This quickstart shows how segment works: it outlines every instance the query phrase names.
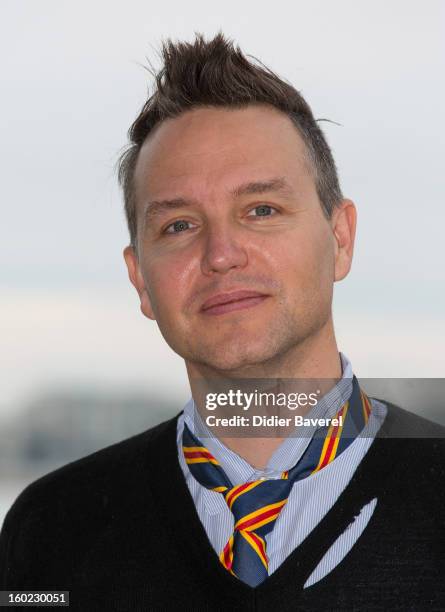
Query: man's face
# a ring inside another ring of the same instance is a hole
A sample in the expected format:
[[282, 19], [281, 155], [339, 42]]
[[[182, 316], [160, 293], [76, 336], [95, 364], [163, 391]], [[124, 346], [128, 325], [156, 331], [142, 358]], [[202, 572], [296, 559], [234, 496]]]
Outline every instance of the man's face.
[[156, 320], [167, 343], [189, 363], [202, 364], [224, 371], [248, 371], [249, 367], [276, 359], [323, 329], [330, 322], [333, 281], [344, 272], [336, 270], [338, 249], [332, 222], [323, 215], [302, 139], [287, 116], [267, 106], [252, 106], [242, 109], [196, 109], [162, 123], [147, 140], [140, 151], [134, 177], [137, 206], [139, 262], [129, 246], [124, 252], [132, 281], [139, 292], [143, 314]]

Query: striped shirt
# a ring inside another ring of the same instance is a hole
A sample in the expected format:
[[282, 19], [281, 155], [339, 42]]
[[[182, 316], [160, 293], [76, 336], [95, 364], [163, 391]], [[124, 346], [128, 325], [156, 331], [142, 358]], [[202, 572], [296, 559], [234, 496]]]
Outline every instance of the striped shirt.
[[[337, 457], [323, 469], [312, 475], [296, 482], [293, 486], [287, 502], [277, 519], [273, 530], [265, 536], [267, 553], [269, 560], [269, 574], [273, 573], [324, 517], [347, 486], [359, 464], [369, 449], [386, 415], [387, 410], [385, 405], [373, 399], [371, 415], [361, 434]], [[185, 421], [193, 434], [197, 436], [219, 462], [233, 485], [263, 478], [281, 478], [282, 472], [293, 467], [301, 458], [317, 428], [313, 425], [311, 432], [305, 427], [305, 437], [287, 437], [273, 453], [264, 469], [256, 469], [209, 432], [199, 415], [193, 399], [190, 399], [179, 418], [177, 428], [177, 441], [179, 461], [199, 516], [211, 544], [218, 556], [233, 532], [234, 518], [221, 494], [207, 489], [193, 477], [185, 461], [182, 448], [182, 435]], [[376, 498], [363, 507], [360, 514], [331, 546], [307, 580], [304, 587], [310, 586], [324, 577], [346, 556], [365, 528], [377, 504]], [[306, 416], [312, 419], [333, 418], [352, 393], [352, 367], [346, 356], [341, 353], [342, 377]]]

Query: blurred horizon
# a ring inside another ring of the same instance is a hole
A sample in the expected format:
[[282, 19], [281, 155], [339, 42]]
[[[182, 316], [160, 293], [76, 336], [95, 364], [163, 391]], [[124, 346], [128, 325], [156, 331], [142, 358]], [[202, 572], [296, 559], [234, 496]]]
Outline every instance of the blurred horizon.
[[[66, 387], [60, 386], [43, 390], [22, 406], [23, 410], [0, 420], [0, 527], [9, 508], [16, 497], [26, 486], [40, 477], [74, 461], [146, 430], [178, 414], [184, 408], [179, 399], [174, 400], [167, 394], [151, 394], [141, 389], [122, 388], [113, 392], [91, 386], [77, 387]], [[367, 379], [359, 379], [360, 385], [369, 396], [389, 401], [444, 426], [445, 422], [444, 400], [445, 392], [445, 379]]]

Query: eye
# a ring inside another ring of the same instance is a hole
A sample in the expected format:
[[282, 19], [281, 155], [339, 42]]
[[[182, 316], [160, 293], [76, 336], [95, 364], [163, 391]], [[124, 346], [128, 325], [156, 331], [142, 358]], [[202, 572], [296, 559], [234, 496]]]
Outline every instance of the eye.
[[[262, 217], [267, 216], [271, 216], [278, 211], [274, 208], [270, 206], [265, 204], [262, 204], [257, 206], [250, 211], [248, 216]], [[251, 212], [256, 212], [257, 214], [252, 215]]]
[[183, 232], [191, 227], [193, 224], [185, 220], [178, 220], [166, 227], [163, 233], [168, 234], [173, 234]]

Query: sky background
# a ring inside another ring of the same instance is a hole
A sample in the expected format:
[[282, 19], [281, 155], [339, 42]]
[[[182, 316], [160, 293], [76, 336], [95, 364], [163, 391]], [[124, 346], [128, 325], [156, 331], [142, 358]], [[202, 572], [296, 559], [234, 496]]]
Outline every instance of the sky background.
[[339, 347], [351, 360], [358, 377], [445, 377], [444, 166], [445, 51], [444, 2], [433, 0], [360, 0], [260, 3], [249, 0], [219, 3], [197, 2], [32, 1], [2, 1], [0, 33], [2, 94], [0, 120], [1, 145], [0, 302], [0, 417], [15, 413], [39, 391], [56, 386], [159, 390], [178, 400], [178, 411], [189, 396], [184, 362], [166, 345], [155, 324], [142, 316], [136, 292], [129, 282], [122, 254], [128, 240], [121, 195], [117, 186], [115, 166], [129, 127], [144, 102], [150, 79], [143, 67], [148, 57], [156, 66], [160, 42], [167, 37], [191, 40], [195, 31], [211, 36], [220, 30], [237, 41], [245, 52], [257, 57], [301, 91], [319, 118], [328, 118], [342, 125], [322, 123], [337, 162], [344, 194], [356, 202], [359, 216], [355, 258], [351, 274], [335, 288], [334, 313]]

